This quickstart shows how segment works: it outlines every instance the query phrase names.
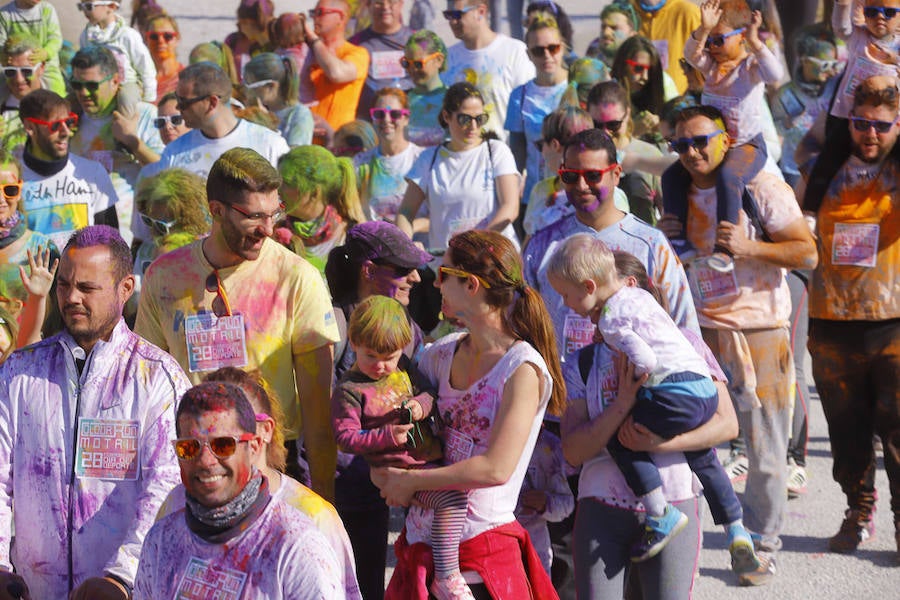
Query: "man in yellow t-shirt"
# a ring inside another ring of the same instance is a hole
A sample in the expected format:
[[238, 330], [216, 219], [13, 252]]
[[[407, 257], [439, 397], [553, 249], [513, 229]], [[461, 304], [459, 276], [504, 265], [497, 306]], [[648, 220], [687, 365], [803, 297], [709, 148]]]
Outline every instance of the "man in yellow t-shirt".
[[333, 367], [333, 345], [340, 338], [325, 285], [316, 268], [270, 239], [274, 224], [285, 215], [277, 193], [282, 179], [269, 161], [253, 150], [239, 147], [225, 152], [213, 165], [207, 179], [207, 196], [213, 221], [210, 236], [160, 257], [146, 270], [135, 329], [137, 333], [172, 354], [196, 385], [205, 372], [227, 366], [258, 369], [281, 400], [289, 458], [288, 472], [301, 476], [296, 465], [296, 440], [302, 436], [310, 467], [311, 487], [326, 499], [332, 500], [336, 454], [330, 419], [330, 390]]
[[679, 63], [684, 54], [685, 43], [693, 31], [699, 27], [701, 19], [699, 7], [690, 0], [631, 0], [641, 23], [638, 33], [652, 41], [660, 55], [664, 68], [674, 81], [680, 94], [684, 94], [687, 88], [687, 80]]

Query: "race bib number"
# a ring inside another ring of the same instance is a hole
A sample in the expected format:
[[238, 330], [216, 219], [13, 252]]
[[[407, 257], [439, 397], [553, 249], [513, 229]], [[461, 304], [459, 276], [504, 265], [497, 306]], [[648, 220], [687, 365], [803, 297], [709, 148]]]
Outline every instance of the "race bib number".
[[596, 327], [588, 318], [582, 317], [571, 311], [565, 318], [564, 329], [565, 351], [567, 355], [580, 349], [592, 343], [594, 334]]
[[401, 79], [406, 76], [405, 71], [400, 63], [400, 59], [405, 55], [402, 51], [379, 51], [371, 53], [371, 73], [373, 78], [377, 80], [386, 80]]
[[837, 265], [859, 266], [864, 267], [875, 267], [877, 254], [880, 228], [879, 224], [861, 224], [835, 223], [832, 248], [832, 264]]
[[239, 571], [215, 566], [208, 561], [192, 557], [187, 566], [176, 593], [175, 598], [179, 600], [236, 600], [240, 597], [248, 574]]
[[247, 357], [245, 332], [242, 314], [218, 317], [210, 313], [186, 316], [184, 325], [190, 372], [199, 372], [215, 370], [224, 367], [244, 367], [247, 363]]
[[615, 366], [612, 361], [607, 361], [605, 365], [601, 368], [599, 375], [599, 381], [601, 392], [602, 405], [604, 409], [613, 403], [618, 393], [618, 374]]
[[689, 278], [692, 285], [692, 290], [702, 303], [732, 297], [738, 294], [738, 287], [734, 270], [723, 273], [712, 268], [700, 261], [696, 261], [690, 265], [688, 272]]
[[465, 434], [449, 427], [445, 429], [446, 435], [444, 449], [444, 453], [446, 461], [451, 464], [456, 463], [471, 457], [474, 446], [474, 442], [472, 438]]
[[140, 428], [138, 420], [114, 420], [91, 418], [79, 418], [75, 470], [76, 476], [83, 479], [95, 479], [133, 481], [138, 479], [139, 471], [139, 446]]

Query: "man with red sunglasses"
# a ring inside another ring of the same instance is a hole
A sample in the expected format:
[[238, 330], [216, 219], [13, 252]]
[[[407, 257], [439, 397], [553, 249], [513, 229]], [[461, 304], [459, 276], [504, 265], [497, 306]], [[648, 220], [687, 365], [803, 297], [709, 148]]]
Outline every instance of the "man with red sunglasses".
[[[178, 481], [177, 461], [169, 443], [175, 434], [175, 404], [190, 384], [175, 359], [130, 331], [121, 312], [135, 285], [130, 249], [115, 229], [100, 225], [77, 230], [63, 250], [57, 273], [56, 298], [64, 326], [60, 333], [11, 356], [0, 368], [0, 527], [0, 590], [8, 597], [95, 599], [129, 599], [144, 539], [167, 493]], [[9, 584], [21, 591], [17, 597]]]
[[205, 382], [187, 391], [179, 402], [176, 422], [177, 437], [172, 443], [178, 457], [186, 503], [161, 519], [148, 533], [138, 566], [134, 594], [134, 599], [193, 598], [275, 598], [293, 599], [316, 598], [345, 599], [343, 574], [331, 545], [308, 516], [271, 493], [268, 480], [254, 465], [263, 449], [257, 430], [256, 416], [251, 404], [240, 387], [230, 383]]

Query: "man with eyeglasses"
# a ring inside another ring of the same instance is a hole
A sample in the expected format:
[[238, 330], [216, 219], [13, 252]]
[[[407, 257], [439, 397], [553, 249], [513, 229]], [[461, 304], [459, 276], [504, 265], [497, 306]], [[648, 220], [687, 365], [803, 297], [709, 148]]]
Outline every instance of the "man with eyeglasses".
[[302, 439], [310, 466], [311, 488], [329, 500], [333, 499], [336, 448], [330, 425], [330, 401], [333, 346], [339, 337], [328, 292], [317, 269], [270, 238], [277, 222], [284, 218], [284, 207], [277, 194], [283, 180], [267, 159], [250, 149], [238, 148], [226, 152], [214, 163], [206, 183], [212, 224], [210, 236], [162, 256], [146, 270], [134, 331], [170, 352], [198, 384], [205, 372], [227, 366], [257, 368], [282, 402], [286, 443], [289, 451], [288, 473], [301, 481], [306, 478], [297, 465], [297, 440]]
[[456, 38], [461, 41], [448, 48], [447, 69], [441, 77], [448, 87], [454, 83], [467, 81], [476, 85], [484, 97], [487, 112], [490, 118], [485, 128], [494, 132], [505, 142], [509, 134], [504, 127], [509, 101], [513, 90], [533, 79], [536, 74], [535, 66], [528, 57], [526, 45], [522, 42], [492, 30], [489, 18], [490, 10], [486, 0], [450, 0], [443, 14]]
[[604, 241], [612, 249], [630, 252], [644, 264], [653, 283], [662, 290], [667, 299], [669, 312], [676, 324], [699, 331], [695, 309], [684, 271], [669, 243], [660, 232], [639, 219], [615, 206], [614, 192], [621, 176], [621, 165], [617, 164], [615, 144], [605, 132], [597, 129], [590, 129], [577, 133], [565, 142], [562, 165], [559, 175], [574, 213], [538, 231], [524, 249], [525, 277], [529, 284], [539, 290], [553, 319], [561, 358], [592, 342], [595, 328], [589, 319], [581, 317], [566, 307], [562, 297], [551, 286], [547, 274], [548, 260], [563, 241], [578, 233], [587, 233]]
[[172, 443], [179, 463], [185, 494], [185, 505], [161, 519], [148, 533], [137, 572], [134, 600], [150, 600], [168, 598], [280, 598], [297, 600], [318, 598], [341, 599], [346, 597], [341, 569], [331, 545], [308, 516], [271, 493], [269, 481], [253, 464], [264, 450], [256, 429], [256, 416], [251, 404], [240, 387], [230, 383], [206, 382], [188, 390], [179, 402], [176, 422], [177, 436]]
[[[738, 576], [741, 585], [763, 585], [775, 575], [775, 554], [782, 546], [780, 535], [784, 521], [787, 498], [785, 460], [790, 429], [790, 401], [795, 375], [789, 328], [791, 305], [785, 270], [814, 267], [817, 261], [813, 237], [790, 187], [775, 175], [762, 171], [746, 187], [739, 224], [716, 220], [716, 177], [732, 141], [727, 134], [723, 114], [712, 106], [696, 106], [683, 109], [675, 119], [675, 137], [669, 143], [691, 178], [686, 224], [671, 215], [664, 215], [657, 226], [668, 236], [679, 236], [683, 230], [699, 256], [688, 264], [688, 274], [704, 340], [729, 376], [729, 387], [747, 449], [749, 465], [744, 501], [745, 526], [762, 536], [757, 544], [760, 566], [756, 571]], [[725, 247], [734, 257], [734, 269], [727, 271], [717, 270], [706, 260], [716, 244]]]
[[122, 318], [122, 309], [135, 288], [130, 249], [115, 229], [100, 224], [76, 231], [62, 252], [57, 274], [56, 295], [64, 327], [60, 333], [14, 354], [0, 367], [0, 510], [0, 593], [10, 598], [130, 599], [142, 544], [167, 493], [179, 481], [176, 459], [169, 442], [175, 435], [175, 405], [190, 383], [172, 357], [130, 331]]
[[32, 37], [16, 36], [7, 39], [0, 54], [4, 85], [0, 86], [0, 116], [3, 120], [3, 128], [0, 134], [0, 144], [10, 152], [20, 153], [27, 138], [18, 113], [19, 104], [23, 97], [32, 91], [43, 88], [42, 77], [45, 71], [45, 63], [39, 62], [32, 64], [39, 47]]
[[413, 31], [402, 22], [404, 0], [375, 0], [370, 4], [372, 24], [352, 37], [349, 42], [366, 49], [370, 57], [369, 68], [365, 84], [362, 91], [357, 109], [357, 119], [368, 120], [369, 110], [374, 105], [374, 93], [383, 87], [393, 87], [405, 90], [412, 88], [413, 84], [405, 69], [400, 62], [404, 55], [405, 46]]
[[300, 73], [300, 101], [309, 105], [314, 115], [325, 120], [334, 131], [356, 118], [358, 103], [366, 79], [370, 61], [367, 50], [346, 40], [345, 31], [350, 14], [350, 5], [344, 0], [318, 0], [316, 6], [309, 11], [309, 19], [301, 14], [304, 31], [304, 40], [309, 50]]
[[22, 192], [22, 204], [29, 229], [48, 235], [59, 248], [63, 247], [73, 232], [89, 225], [104, 224], [118, 229], [116, 206], [118, 196], [108, 173], [101, 163], [70, 153], [70, 140], [80, 120], [72, 111], [68, 101], [49, 90], [39, 89], [30, 93], [22, 99], [19, 112], [27, 138], [23, 151]]
[[828, 425], [834, 464], [832, 474], [847, 499], [847, 512], [838, 532], [829, 539], [830, 552], [852, 553], [874, 536], [876, 460], [872, 436], [878, 434], [884, 447], [884, 468], [889, 480], [898, 560], [900, 556], [900, 389], [900, 351], [900, 216], [896, 190], [900, 167], [895, 153], [900, 130], [900, 82], [894, 77], [877, 76], [865, 79], [856, 87], [850, 118], [851, 157], [837, 170], [817, 213], [816, 228], [819, 263], [810, 281], [809, 314], [809, 344], [814, 376]]
[[274, 167], [280, 157], [289, 151], [288, 144], [280, 134], [265, 127], [235, 116], [231, 106], [232, 86], [230, 78], [219, 66], [209, 62], [202, 62], [188, 66], [180, 72], [175, 94], [175, 106], [184, 124], [192, 129], [166, 145], [158, 164], [146, 169], [142, 177], [166, 168], [179, 167], [206, 178], [212, 167], [222, 154], [233, 148], [249, 148], [263, 155]]
[[108, 48], [101, 46], [87, 46], [79, 50], [72, 59], [72, 77], [69, 84], [82, 111], [77, 128], [71, 140], [72, 153], [97, 161], [104, 166], [112, 179], [119, 201], [117, 205], [118, 219], [123, 236], [130, 243], [133, 238], [146, 239], [146, 233], [133, 211], [134, 186], [142, 166], [158, 161], [163, 145], [154, 123], [157, 113], [155, 105], [145, 102], [130, 104], [132, 110], [121, 110], [119, 93], [120, 89], [119, 68], [115, 56]]

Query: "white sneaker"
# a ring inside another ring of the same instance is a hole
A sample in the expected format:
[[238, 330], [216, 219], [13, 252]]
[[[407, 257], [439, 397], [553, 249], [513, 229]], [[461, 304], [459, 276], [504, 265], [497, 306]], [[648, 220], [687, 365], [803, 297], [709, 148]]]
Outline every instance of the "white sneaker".
[[796, 464], [793, 458], [789, 458], [787, 468], [787, 491], [789, 499], [794, 499], [807, 492], [808, 473], [805, 467]]
[[746, 480], [749, 469], [749, 462], [746, 455], [733, 450], [727, 459], [723, 462], [723, 466], [727, 475], [732, 483], [736, 483]]

